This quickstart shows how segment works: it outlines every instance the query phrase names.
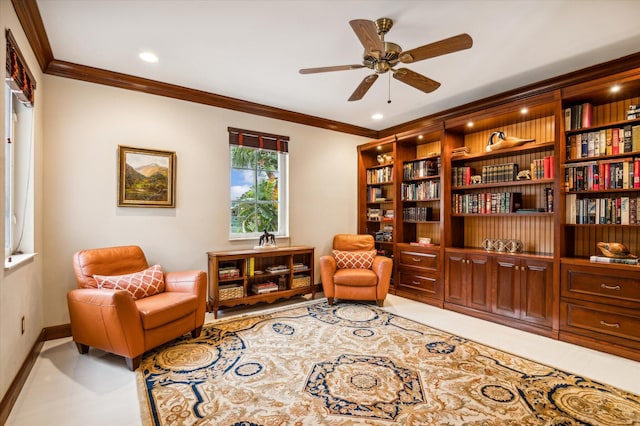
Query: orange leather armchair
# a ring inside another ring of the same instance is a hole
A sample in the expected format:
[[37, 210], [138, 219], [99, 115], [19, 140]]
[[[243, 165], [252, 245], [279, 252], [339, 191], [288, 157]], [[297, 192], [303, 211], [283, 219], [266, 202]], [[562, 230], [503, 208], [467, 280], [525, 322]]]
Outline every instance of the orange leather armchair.
[[200, 335], [204, 321], [206, 309], [206, 275], [204, 271], [164, 272], [165, 288], [163, 292], [135, 300], [128, 291], [99, 288], [93, 275], [122, 275], [140, 272], [149, 266], [142, 250], [138, 245], [81, 250], [73, 255], [73, 264], [79, 288], [70, 291], [67, 296], [73, 340], [81, 354], [87, 353], [90, 346], [125, 357], [128, 368], [134, 370], [138, 367], [144, 352], [190, 332], [194, 338]]
[[[321, 277], [324, 293], [328, 300], [329, 305], [333, 305], [334, 298], [357, 300], [376, 300], [379, 306], [383, 306], [389, 288], [393, 262], [390, 258], [382, 256], [375, 256], [371, 269], [340, 269], [334, 256], [328, 255], [320, 257], [320, 267]], [[369, 251], [375, 248], [374, 238], [370, 235], [352, 234], [339, 234], [334, 236], [332, 249], [342, 251]]]

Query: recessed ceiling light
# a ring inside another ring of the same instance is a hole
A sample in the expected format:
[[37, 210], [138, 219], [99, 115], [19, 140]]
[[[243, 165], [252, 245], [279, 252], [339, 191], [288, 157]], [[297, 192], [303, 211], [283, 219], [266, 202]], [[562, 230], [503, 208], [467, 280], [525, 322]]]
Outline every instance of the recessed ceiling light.
[[379, 120], [383, 118], [383, 114], [379, 113], [378, 113], [371, 115], [371, 118], [375, 120]]
[[524, 107], [523, 107], [520, 112], [522, 113], [520, 114], [527, 114], [528, 112], [528, 108]]
[[610, 90], [612, 93], [616, 93], [620, 91], [621, 87], [622, 86], [615, 84], [617, 85], [612, 86]]
[[470, 128], [474, 126], [474, 123], [471, 121], [470, 120], [467, 124], [467, 128], [468, 127]]
[[420, 140], [424, 139], [423, 138], [423, 135], [419, 135], [418, 138]]
[[142, 52], [139, 54], [139, 58], [145, 62], [154, 63], [158, 62], [158, 58], [154, 53], [146, 51], [147, 52]]

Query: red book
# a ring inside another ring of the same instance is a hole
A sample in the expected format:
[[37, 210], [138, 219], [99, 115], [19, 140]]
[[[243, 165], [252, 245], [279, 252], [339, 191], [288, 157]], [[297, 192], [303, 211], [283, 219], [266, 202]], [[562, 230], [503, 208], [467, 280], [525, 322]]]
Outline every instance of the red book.
[[619, 133], [619, 129], [617, 128], [612, 128], [612, 153], [613, 155], [618, 154], [620, 153], [619, 144], [620, 144]]
[[550, 156], [549, 157], [549, 178], [554, 178], [554, 156], [552, 155]]
[[603, 163], [604, 173], [604, 185], [603, 189], [605, 190], [610, 189], [611, 176], [610, 175], [610, 163], [605, 163], [604, 165]]
[[582, 106], [582, 128], [589, 127], [591, 127], [592, 123], [593, 108], [592, 104], [588, 103], [584, 103]]
[[549, 156], [545, 156], [543, 160], [543, 177], [544, 179], [548, 179], [550, 176], [550, 158]]
[[634, 158], [633, 165], [633, 188], [640, 188], [640, 158]]

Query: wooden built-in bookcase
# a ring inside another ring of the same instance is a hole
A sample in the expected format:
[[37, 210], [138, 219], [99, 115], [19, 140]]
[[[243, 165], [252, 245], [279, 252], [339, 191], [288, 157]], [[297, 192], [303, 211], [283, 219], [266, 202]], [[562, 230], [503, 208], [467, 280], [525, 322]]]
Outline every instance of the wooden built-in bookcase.
[[[577, 154], [571, 143], [589, 133], [605, 135], [608, 129], [630, 130], [635, 125], [640, 136], [640, 106], [636, 117], [626, 117], [630, 105], [640, 105], [640, 55], [631, 57], [628, 66], [619, 61], [594, 67], [523, 89], [470, 104], [417, 121], [414, 129], [401, 128], [403, 132], [359, 146], [359, 175], [358, 232], [375, 235], [386, 222], [367, 219], [367, 208], [394, 209], [394, 216], [386, 218], [393, 231], [393, 240], [376, 244], [394, 259], [394, 284], [391, 291], [402, 296], [535, 333], [640, 360], [640, 266], [590, 262], [590, 256], [601, 255], [597, 242], [623, 242], [633, 253], [640, 254], [640, 141], [621, 153], [586, 151], [588, 155]], [[362, 181], [366, 171], [380, 167], [375, 158], [381, 152], [393, 156], [392, 179], [384, 185], [384, 203], [367, 202], [366, 192], [370, 186]], [[606, 162], [628, 174], [625, 187], [574, 188], [568, 179], [591, 179], [607, 170]], [[575, 207], [593, 206], [591, 199], [599, 200], [598, 214], [617, 204], [618, 219], [581, 222], [573, 219]], [[488, 141], [495, 132], [532, 141], [511, 148], [487, 150]], [[572, 128], [570, 113], [587, 115], [579, 128]], [[517, 178], [517, 171], [531, 170], [531, 179]], [[420, 238], [430, 238], [431, 245], [418, 244]], [[420, 170], [416, 176], [407, 171]], [[615, 84], [620, 91], [610, 91]]]

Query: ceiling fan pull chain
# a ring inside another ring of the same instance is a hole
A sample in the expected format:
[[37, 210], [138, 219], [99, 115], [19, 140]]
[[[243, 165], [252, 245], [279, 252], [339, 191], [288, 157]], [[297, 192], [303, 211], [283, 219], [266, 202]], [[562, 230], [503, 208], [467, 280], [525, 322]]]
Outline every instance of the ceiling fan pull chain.
[[388, 76], [388, 98], [387, 103], [390, 104], [391, 102], [390, 88], [391, 82], [391, 73], [389, 73]]

